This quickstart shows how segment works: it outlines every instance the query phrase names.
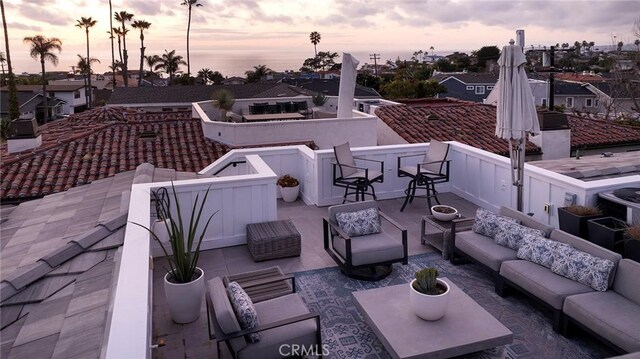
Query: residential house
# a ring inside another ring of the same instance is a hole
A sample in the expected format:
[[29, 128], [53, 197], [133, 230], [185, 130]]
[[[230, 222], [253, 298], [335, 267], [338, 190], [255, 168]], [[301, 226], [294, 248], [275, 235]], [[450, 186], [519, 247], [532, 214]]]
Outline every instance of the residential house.
[[[43, 112], [44, 103], [42, 93], [24, 92], [18, 92], [17, 96], [20, 114], [20, 118], [35, 118], [41, 121], [44, 117]], [[47, 106], [49, 113], [49, 118], [54, 119], [63, 114], [63, 107], [66, 102], [58, 98], [49, 96], [47, 102]], [[9, 114], [9, 96], [8, 91], [0, 91], [0, 118], [8, 118]]]
[[[297, 87], [303, 89], [312, 94], [321, 93], [327, 96], [338, 96], [339, 92], [340, 78], [328, 79], [319, 79], [315, 78], [311, 79], [305, 79], [299, 78], [297, 79], [284, 79], [283, 82]], [[357, 84], [356, 84], [354, 97], [362, 99], [380, 99], [381, 97], [379, 93], [375, 89]]]
[[594, 92], [589, 89], [589, 85], [584, 83], [561, 81], [554, 81], [554, 101], [556, 106], [563, 106], [569, 112], [579, 112], [598, 113], [600, 108], [598, 96]]
[[235, 76], [231, 77], [229, 77], [223, 80], [222, 83], [224, 85], [242, 85], [246, 83], [246, 79], [241, 77]]
[[608, 118], [616, 118], [623, 114], [634, 114], [636, 118], [640, 113], [640, 109], [637, 104], [640, 102], [640, 81], [636, 80], [630, 80], [627, 87], [623, 84], [614, 80], [604, 82], [598, 82], [590, 83], [585, 85], [594, 95], [597, 99], [597, 112]]
[[487, 97], [495, 85], [498, 79], [498, 75], [491, 73], [455, 72], [457, 73], [436, 73], [431, 78], [447, 88], [447, 93], [437, 94], [436, 98], [453, 98], [466, 101], [478, 102], [482, 103]]
[[[68, 115], [84, 111], [87, 107], [87, 99], [85, 96], [85, 86], [83, 82], [76, 82], [67, 84], [65, 79], [65, 83], [58, 83], [47, 86], [47, 96], [55, 97], [63, 101], [61, 113], [62, 114]], [[18, 85], [17, 88], [18, 92], [33, 93], [40, 93], [42, 89], [42, 85]], [[8, 91], [7, 86], [0, 88], [0, 91]]]

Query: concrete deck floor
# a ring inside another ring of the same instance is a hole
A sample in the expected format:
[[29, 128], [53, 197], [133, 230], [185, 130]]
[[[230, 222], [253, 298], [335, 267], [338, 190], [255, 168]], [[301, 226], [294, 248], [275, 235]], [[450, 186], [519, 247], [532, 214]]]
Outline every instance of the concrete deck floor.
[[[301, 256], [260, 262], [253, 262], [246, 245], [203, 251], [200, 258], [200, 267], [205, 271], [205, 280], [224, 275], [244, 272], [278, 265], [285, 273], [289, 273], [335, 266], [336, 264], [325, 251], [323, 245], [322, 218], [327, 212], [327, 207], [308, 206], [301, 200], [291, 203], [286, 203], [278, 200], [278, 220], [291, 219], [301, 235], [302, 249]], [[153, 344], [157, 344], [161, 339], [165, 342], [164, 346], [154, 350], [153, 357], [160, 359], [217, 357], [215, 341], [209, 341], [206, 309], [206, 304], [203, 300], [200, 318], [195, 322], [183, 325], [177, 324], [172, 321], [164, 298], [163, 279], [165, 272], [164, 258], [155, 260], [153, 292]], [[421, 217], [429, 213], [425, 199], [417, 198], [401, 212], [400, 211], [404, 198], [380, 201], [380, 208], [391, 217], [408, 230], [408, 238], [409, 256], [437, 250], [429, 245], [420, 244], [420, 231]], [[441, 203], [455, 207], [464, 216], [474, 216], [477, 206], [451, 193], [443, 193], [439, 195]], [[223, 353], [223, 357], [228, 357]]]

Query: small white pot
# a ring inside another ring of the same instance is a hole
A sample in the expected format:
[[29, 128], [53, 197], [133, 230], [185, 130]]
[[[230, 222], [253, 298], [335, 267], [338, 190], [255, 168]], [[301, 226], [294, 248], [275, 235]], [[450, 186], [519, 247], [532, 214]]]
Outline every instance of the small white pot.
[[[443, 205], [437, 205], [431, 207], [431, 211], [433, 216], [438, 220], [443, 221], [450, 221], [459, 216], [458, 211], [454, 207]], [[443, 213], [435, 210], [433, 209], [437, 207], [445, 207], [450, 209], [454, 211], [451, 213]]]
[[424, 294], [413, 288], [413, 283], [417, 280], [413, 279], [410, 283], [410, 302], [412, 309], [417, 316], [424, 320], [434, 321], [442, 318], [445, 314], [447, 310], [449, 300], [448, 296], [450, 291], [448, 284], [441, 279], [437, 279], [438, 282], [446, 287], [446, 291], [442, 294], [438, 295], [430, 295]]
[[180, 284], [172, 283], [168, 281], [169, 273], [164, 276], [164, 282], [165, 295], [171, 316], [174, 322], [181, 324], [193, 322], [199, 318], [201, 306], [204, 295], [205, 288], [204, 283], [204, 271], [200, 268], [196, 266], [196, 273], [201, 274], [193, 281], [188, 283]]
[[297, 198], [299, 193], [299, 189], [300, 185], [293, 187], [283, 187], [279, 186], [282, 199], [286, 202], [294, 202]]

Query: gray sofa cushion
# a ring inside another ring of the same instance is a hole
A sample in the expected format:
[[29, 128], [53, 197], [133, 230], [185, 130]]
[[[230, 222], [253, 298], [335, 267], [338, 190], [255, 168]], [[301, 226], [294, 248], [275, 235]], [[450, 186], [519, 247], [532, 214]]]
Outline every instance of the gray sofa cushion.
[[494, 238], [496, 234], [499, 230], [499, 224], [502, 222], [508, 222], [517, 223], [517, 220], [512, 218], [504, 217], [497, 215], [483, 208], [478, 208], [476, 212], [475, 220], [471, 229], [476, 233], [490, 237]]
[[[284, 344], [293, 345], [293, 344], [304, 345], [308, 348], [316, 344], [316, 322], [312, 319], [260, 332], [262, 337], [258, 343], [250, 344], [243, 350], [239, 352], [239, 358], [281, 358], [279, 351], [280, 346]], [[256, 309], [258, 313], [260, 322], [266, 324], [309, 313], [308, 309], [298, 294], [294, 293], [280, 297], [260, 302], [255, 304]]]
[[[215, 312], [217, 320], [222, 330], [226, 334], [233, 333], [242, 330], [236, 318], [235, 314], [228, 297], [226, 289], [222, 281], [219, 277], [215, 277], [207, 282], [208, 294], [210, 296]], [[231, 339], [231, 345], [234, 351], [238, 351], [248, 346], [244, 337]]]
[[[382, 231], [381, 233], [351, 238], [352, 264], [356, 266], [366, 264], [370, 264], [399, 259], [404, 257], [404, 249], [400, 240], [392, 237]], [[339, 236], [333, 236], [333, 247], [340, 255], [346, 258], [346, 241]]]
[[512, 260], [517, 259], [515, 251], [509, 248], [501, 246], [495, 243], [494, 240], [486, 236], [470, 231], [464, 231], [462, 232], [456, 233], [455, 247], [462, 251], [469, 256], [473, 258], [496, 272], [500, 270], [501, 263], [506, 260]]
[[551, 232], [554, 228], [538, 221], [532, 217], [520, 212], [507, 207], [502, 206], [499, 210], [498, 214], [502, 216], [510, 217], [518, 220], [520, 224], [530, 228], [541, 230], [545, 233], [545, 237], [549, 237]]
[[537, 236], [525, 236], [524, 240], [517, 253], [517, 257], [520, 259], [526, 260], [538, 264], [550, 269], [556, 256], [563, 256], [573, 249], [567, 244]]
[[550, 238], [570, 245], [577, 250], [585, 252], [597, 257], [610, 260], [614, 263], [614, 267], [609, 278], [609, 288], [613, 285], [615, 275], [618, 262], [622, 259], [621, 255], [578, 237], [560, 230], [554, 229], [551, 233]]
[[640, 306], [640, 263], [627, 259], [623, 259], [618, 263], [618, 268], [613, 287], [615, 291], [629, 300]]
[[381, 231], [381, 226], [378, 209], [374, 207], [350, 212], [336, 212], [336, 220], [339, 226], [349, 237], [368, 235], [378, 233]]
[[499, 229], [494, 238], [496, 244], [508, 247], [517, 251], [519, 248], [526, 235], [539, 236], [543, 236], [545, 235], [543, 231], [531, 228], [515, 223], [504, 221], [498, 223]]
[[570, 295], [589, 292], [593, 292], [593, 289], [585, 285], [553, 273], [549, 269], [534, 263], [523, 260], [513, 260], [503, 262], [500, 271], [500, 275], [505, 278], [514, 283], [535, 297], [540, 299], [551, 306], [556, 309], [562, 309], [564, 299]]
[[563, 254], [559, 254], [554, 259], [551, 269], [552, 272], [589, 286], [596, 290], [604, 292], [608, 289], [611, 275], [615, 264], [610, 260], [592, 256], [591, 254], [574, 249]]
[[640, 321], [640, 306], [613, 291], [605, 292], [594, 292], [570, 296], [566, 298], [563, 309], [564, 313], [578, 322], [584, 325], [604, 338], [621, 348], [627, 351], [640, 351], [640, 330], [638, 330]]

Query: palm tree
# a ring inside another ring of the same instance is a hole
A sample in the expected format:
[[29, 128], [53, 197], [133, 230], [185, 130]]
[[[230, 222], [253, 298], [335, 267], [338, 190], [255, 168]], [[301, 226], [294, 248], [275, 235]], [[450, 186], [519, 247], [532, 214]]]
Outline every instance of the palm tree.
[[30, 37], [25, 37], [23, 41], [31, 45], [30, 56], [36, 60], [40, 59], [42, 71], [42, 84], [44, 103], [44, 123], [48, 123], [48, 105], [46, 87], [46, 82], [45, 61], [50, 61], [55, 67], [58, 63], [58, 56], [52, 52], [56, 51], [60, 52], [62, 49], [62, 42], [57, 38], [47, 38], [41, 35], [37, 35]]
[[214, 92], [212, 98], [215, 102], [214, 106], [220, 109], [220, 118], [222, 122], [227, 122], [226, 113], [231, 110], [235, 102], [235, 98], [231, 92], [225, 89]]
[[247, 81], [248, 83], [261, 81], [260, 80], [261, 78], [271, 72], [273, 71], [267, 67], [265, 66], [267, 65], [257, 65], [256, 67], [255, 65], [253, 70], [246, 71], [245, 73], [247, 76]]
[[18, 100], [17, 99], [17, 90], [16, 86], [15, 77], [13, 73], [11, 59], [10, 55], [9, 40], [3, 0], [0, 0], [0, 7], [2, 19], [4, 34], [5, 45], [6, 53], [6, 60], [8, 68], [8, 72], [9, 112], [9, 120], [14, 120], [20, 117]]
[[162, 56], [160, 62], [155, 66], [155, 70], [162, 69], [169, 74], [170, 85], [172, 85], [175, 73], [179, 70], [179, 66], [188, 64], [183, 60], [183, 57], [179, 55], [175, 55], [175, 50], [169, 51], [165, 50], [165, 52]]
[[76, 20], [77, 22], [75, 26], [79, 28], [84, 28], [86, 32], [86, 64], [87, 66], [85, 74], [85, 80], [86, 82], [88, 77], [88, 87], [84, 90], [87, 95], [87, 108], [91, 108], [92, 100], [92, 94], [91, 71], [90, 51], [89, 40], [89, 28], [93, 27], [98, 22], [90, 17], [86, 18], [82, 16], [80, 20]]
[[123, 77], [125, 87], [128, 87], [128, 55], [126, 45], [126, 35], [128, 31], [125, 26], [127, 21], [131, 21], [134, 15], [129, 13], [125, 11], [121, 11], [114, 14], [114, 20], [121, 22], [121, 32], [123, 49], [122, 50]]
[[636, 46], [639, 52], [640, 50], [640, 39], [636, 39], [634, 42], [634, 43]]
[[112, 6], [112, 2], [113, 1], [109, 0], [109, 17], [110, 21], [109, 26], [110, 30], [108, 33], [110, 34], [111, 50], [112, 63], [111, 66], [112, 70], [113, 90], [114, 92], [116, 87], [115, 72], [113, 72], [116, 66], [115, 64], [114, 45], [113, 24], [113, 17], [112, 19], [111, 15], [113, 12]]
[[202, 78], [205, 84], [206, 84], [209, 78], [209, 77], [213, 75], [213, 70], [212, 70], [208, 68], [204, 68], [198, 71], [198, 76], [196, 77]]
[[620, 52], [621, 52], [624, 44], [622, 41], [619, 41], [617, 44], [617, 51]]
[[180, 4], [188, 6], [188, 18], [187, 39], [187, 68], [188, 66], [187, 73], [188, 79], [190, 79], [190, 58], [189, 39], [190, 27], [191, 19], [192, 7], [202, 7], [203, 5], [199, 3], [198, 4], [198, 0], [185, 0]]
[[[90, 84], [91, 68], [91, 64], [96, 63], [100, 63], [100, 60], [96, 58], [86, 58], [79, 54], [77, 54], [78, 60], [77, 66], [79, 73], [84, 74], [85, 87], [86, 89], [87, 85], [91, 88], [91, 85], [88, 85], [87, 81], [88, 79]], [[91, 98], [89, 94], [89, 91], [85, 91], [85, 95], [87, 103], [87, 108], [91, 102]]]
[[150, 56], [145, 56], [145, 58], [147, 66], [149, 66], [151, 74], [152, 73], [154, 73], [154, 66], [159, 63], [162, 59], [160, 56], [156, 55], [152, 55]]
[[145, 50], [144, 43], [144, 30], [148, 30], [151, 25], [152, 24], [144, 20], [137, 20], [132, 23], [132, 27], [140, 30], [141, 49], [139, 72], [138, 85], [140, 87], [143, 76], [143, 64], [145, 56], [144, 55]]
[[[117, 37], [118, 43], [119, 60], [122, 64], [123, 61], [122, 46], [122, 41], [123, 33], [121, 29], [119, 28], [112, 28], [112, 33], [115, 33]], [[127, 28], [126, 32], [130, 31]]]
[[315, 56], [317, 56], [317, 49], [316, 47], [317, 45], [320, 41], [321, 37], [320, 33], [314, 31], [310, 33], [310, 40], [314, 47]]
[[0, 52], [0, 64], [2, 68], [2, 80], [0, 84], [2, 86], [4, 86], [6, 82], [5, 65], [6, 61], [7, 62], [4, 52]]

